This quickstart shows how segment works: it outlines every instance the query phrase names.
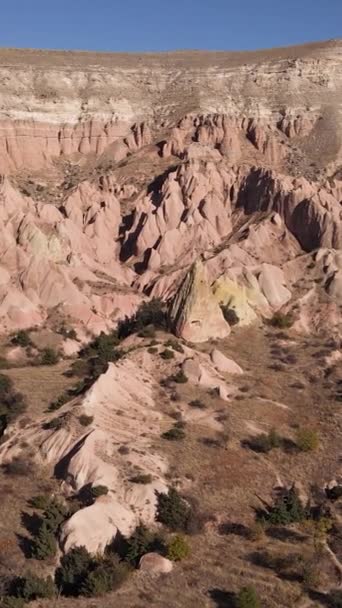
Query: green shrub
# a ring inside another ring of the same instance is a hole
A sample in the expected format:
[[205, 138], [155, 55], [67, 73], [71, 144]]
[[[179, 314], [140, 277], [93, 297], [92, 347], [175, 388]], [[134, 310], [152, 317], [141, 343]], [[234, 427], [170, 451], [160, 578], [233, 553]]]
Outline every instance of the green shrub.
[[141, 557], [147, 553], [152, 552], [156, 552], [164, 554], [166, 552], [165, 541], [159, 534], [152, 531], [142, 524], [139, 524], [129, 539], [125, 540], [123, 544], [120, 555], [133, 567], [138, 567]]
[[91, 495], [94, 500], [99, 497], [102, 496], [107, 495], [109, 491], [108, 487], [104, 485], [95, 485], [97, 486], [92, 486], [90, 491], [91, 493]]
[[31, 498], [29, 502], [29, 506], [34, 509], [43, 510], [47, 510], [51, 502], [51, 498], [49, 496], [43, 495], [38, 495], [36, 496]]
[[150, 347], [146, 350], [148, 350], [148, 353], [152, 354], [156, 354], [158, 352], [158, 348], [156, 347], [152, 347], [154, 346]]
[[238, 324], [240, 320], [235, 310], [235, 309], [229, 307], [229, 305], [221, 305], [221, 309], [225, 320], [231, 326]]
[[162, 438], [171, 441], [178, 441], [184, 439], [186, 435], [184, 429], [179, 426], [176, 423], [172, 428], [165, 432], [161, 435]]
[[184, 349], [182, 345], [174, 339], [170, 339], [166, 342], [165, 346], [168, 348], [171, 348], [176, 351], [180, 353], [184, 353]]
[[171, 531], [186, 531], [191, 514], [191, 508], [187, 501], [182, 498], [175, 488], [170, 488], [167, 494], [156, 492], [157, 498], [157, 510], [156, 519], [168, 527]]
[[293, 316], [289, 313], [285, 314], [278, 311], [273, 316], [270, 321], [270, 325], [277, 328], [282, 329], [287, 329], [291, 328], [294, 322]]
[[92, 416], [88, 416], [84, 414], [81, 414], [78, 419], [80, 424], [83, 426], [88, 426], [92, 424], [94, 420], [94, 417]]
[[61, 589], [63, 594], [69, 596], [75, 596], [79, 595], [81, 586], [85, 581], [89, 571], [92, 569], [94, 561], [92, 557], [88, 552], [85, 547], [77, 547], [72, 549], [61, 558], [60, 566], [56, 572], [56, 583], [58, 588]]
[[16, 597], [21, 598], [26, 602], [29, 602], [37, 599], [52, 598], [56, 595], [56, 588], [53, 580], [50, 576], [44, 579], [30, 573], [25, 576], [16, 579], [12, 583], [14, 591]]
[[22, 599], [24, 598], [20, 598], [10, 595], [1, 599], [1, 600], [0, 604], [1, 608], [24, 608], [25, 604], [25, 600]]
[[59, 430], [64, 427], [65, 423], [65, 419], [64, 416], [60, 416], [52, 419], [46, 423], [44, 423], [43, 428], [46, 430]]
[[38, 532], [31, 544], [31, 553], [32, 557], [39, 560], [43, 560], [54, 556], [56, 552], [57, 548], [56, 538], [54, 533], [49, 526], [47, 522], [43, 522], [40, 527]]
[[274, 525], [287, 525], [293, 523], [300, 522], [306, 519], [308, 515], [307, 511], [302, 504], [297, 491], [293, 485], [290, 489], [277, 499], [273, 507], [270, 507], [263, 517], [265, 521]]
[[160, 357], [165, 360], [169, 360], [174, 358], [174, 353], [173, 351], [169, 349], [166, 349], [160, 353]]
[[135, 314], [130, 318], [127, 317], [118, 323], [118, 335], [119, 339], [123, 339], [130, 335], [141, 331], [146, 327], [152, 325], [156, 328], [166, 329], [167, 325], [166, 318], [166, 314], [162, 303], [160, 299], [155, 298], [147, 302], [143, 302]]
[[131, 477], [129, 481], [132, 483], [141, 484], [148, 484], [152, 482], [153, 480], [152, 475], [150, 474], [143, 474], [141, 473]]
[[202, 401], [198, 399], [197, 399], [190, 401], [189, 404], [191, 407], [200, 409], [204, 409], [207, 407], [205, 403]]
[[0, 373], [0, 436], [2, 435], [7, 426], [11, 423], [26, 410], [26, 402], [22, 394], [15, 391], [12, 380], [6, 375]]
[[4, 465], [4, 469], [7, 475], [18, 476], [29, 476], [32, 472], [32, 463], [23, 459], [24, 458], [17, 457], [12, 461]]
[[319, 437], [318, 432], [312, 429], [298, 429], [296, 436], [296, 443], [298, 448], [302, 451], [307, 452], [312, 451], [317, 449], [319, 445]]
[[188, 381], [188, 379], [186, 375], [183, 370], [179, 370], [176, 374], [172, 376], [172, 380], [175, 382], [180, 384], [189, 382]]
[[236, 601], [236, 608], [261, 608], [261, 603], [255, 590], [253, 586], [246, 586], [241, 589], [237, 596]]
[[28, 332], [25, 330], [20, 330], [13, 336], [11, 342], [15, 345], [17, 345], [23, 347], [27, 347], [32, 345], [32, 342]]
[[180, 561], [186, 558], [190, 555], [190, 548], [184, 536], [179, 534], [175, 536], [169, 541], [168, 546], [167, 556], [170, 560], [175, 561]]
[[145, 327], [138, 332], [138, 336], [144, 338], [154, 338], [155, 336], [155, 328], [152, 326], [148, 326], [146, 327]]
[[68, 392], [65, 392], [56, 399], [49, 404], [48, 410], [52, 412], [57, 410], [60, 408], [71, 399], [71, 397]]
[[264, 453], [268, 453], [270, 451], [274, 448], [280, 447], [282, 442], [281, 438], [273, 428], [268, 434], [261, 434], [255, 437], [248, 442], [249, 447], [255, 451]]
[[41, 357], [40, 359], [41, 365], [54, 365], [58, 363], [59, 359], [59, 355], [54, 349], [50, 348], [46, 348], [42, 350]]
[[80, 594], [87, 597], [98, 597], [115, 590], [122, 584], [127, 577], [129, 572], [128, 565], [123, 562], [115, 555], [111, 555], [98, 559], [94, 569], [88, 572], [80, 588]]

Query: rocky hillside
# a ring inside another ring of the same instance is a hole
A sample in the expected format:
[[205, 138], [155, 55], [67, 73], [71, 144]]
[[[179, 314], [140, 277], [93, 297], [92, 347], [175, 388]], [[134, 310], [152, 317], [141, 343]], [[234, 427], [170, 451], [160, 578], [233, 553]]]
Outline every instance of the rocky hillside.
[[[4, 608], [21, 608], [20, 602], [53, 597], [70, 606], [75, 595], [90, 597], [113, 591], [134, 568], [144, 571], [120, 590], [119, 604], [126, 608], [202, 605], [209, 608], [236, 606], [240, 588], [251, 583], [267, 608], [332, 606], [342, 580], [340, 435], [342, 300], [342, 41], [336, 41], [249, 53], [186, 52], [131, 55], [2, 49], [0, 53], [0, 344], [0, 485], [6, 498], [0, 510], [6, 524], [0, 527], [0, 598], [5, 597]], [[54, 582], [13, 581], [13, 572], [25, 575], [28, 558], [36, 576], [54, 575]], [[149, 575], [167, 573], [191, 551], [190, 566], [176, 566], [164, 588]], [[26, 475], [27, 484], [19, 488], [15, 480]], [[221, 566], [224, 555], [229, 573]]]

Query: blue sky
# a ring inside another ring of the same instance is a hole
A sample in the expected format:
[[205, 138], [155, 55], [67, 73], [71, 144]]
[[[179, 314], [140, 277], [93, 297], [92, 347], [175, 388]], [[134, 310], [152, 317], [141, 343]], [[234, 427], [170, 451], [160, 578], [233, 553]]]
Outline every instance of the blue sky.
[[221, 50], [254, 49], [342, 37], [342, 0], [0, 0], [0, 46], [65, 49], [80, 49], [114, 51], [144, 51], [178, 49], [214, 49]]

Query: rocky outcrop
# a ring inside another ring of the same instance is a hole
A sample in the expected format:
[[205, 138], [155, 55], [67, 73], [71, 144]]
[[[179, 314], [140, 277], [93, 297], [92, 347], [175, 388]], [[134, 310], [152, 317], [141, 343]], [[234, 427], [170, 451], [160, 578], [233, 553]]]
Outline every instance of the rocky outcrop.
[[208, 282], [208, 277], [205, 268], [201, 262], [197, 261], [192, 267], [186, 276], [178, 290], [171, 305], [169, 315], [171, 325], [176, 335], [181, 337], [190, 342], [203, 342], [213, 339], [223, 338], [229, 335], [230, 329], [217, 302], [214, 298]]

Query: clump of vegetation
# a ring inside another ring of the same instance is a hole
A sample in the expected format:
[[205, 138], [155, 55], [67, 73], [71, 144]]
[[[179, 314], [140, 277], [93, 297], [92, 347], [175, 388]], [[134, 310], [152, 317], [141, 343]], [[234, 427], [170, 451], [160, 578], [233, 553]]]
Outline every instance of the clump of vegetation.
[[131, 477], [129, 481], [132, 483], [140, 484], [144, 484], [145, 485], [150, 483], [154, 480], [153, 479], [151, 474], [146, 474], [140, 473]]
[[152, 346], [147, 349], [148, 351], [148, 353], [152, 354], [156, 354], [158, 352], [158, 348], [153, 346]]
[[180, 353], [184, 353], [184, 349], [183, 347], [177, 340], [173, 339], [169, 339], [166, 343], [165, 345], [167, 348], [171, 348], [176, 351]]
[[157, 505], [157, 512], [156, 519], [168, 527], [171, 531], [180, 531], [187, 532], [188, 526], [192, 513], [191, 505], [179, 494], [175, 488], [170, 488], [167, 494], [156, 492], [158, 502]]
[[57, 333], [61, 334], [64, 338], [72, 340], [77, 340], [77, 334], [74, 328], [68, 328], [63, 324], [57, 331]]
[[270, 321], [270, 325], [273, 327], [281, 329], [287, 329], [291, 328], [294, 322], [294, 320], [293, 316], [289, 313], [282, 313], [278, 310], [273, 316]]
[[95, 486], [92, 486], [90, 490], [91, 497], [95, 500], [97, 498], [101, 496], [107, 495], [109, 490], [108, 491], [108, 487], [104, 485], [99, 485]]
[[169, 349], [166, 349], [160, 353], [160, 357], [165, 360], [169, 360], [174, 358], [174, 353], [173, 351]]
[[46, 348], [42, 350], [40, 360], [41, 365], [54, 365], [58, 363], [60, 357], [59, 355], [54, 349], [50, 348]]
[[12, 344], [23, 347], [23, 348], [28, 347], [32, 345], [32, 342], [29, 334], [28, 331], [24, 330], [20, 330], [13, 336], [11, 340]]
[[257, 452], [266, 453], [270, 452], [272, 449], [280, 447], [282, 443], [282, 439], [278, 434], [275, 429], [271, 429], [271, 431], [267, 434], [261, 434], [253, 438], [248, 441], [248, 446], [253, 450]]
[[189, 404], [192, 408], [202, 409], [206, 409], [207, 406], [206, 405], [204, 402], [198, 399], [197, 399], [190, 401]]
[[32, 472], [32, 462], [19, 457], [14, 459], [10, 462], [4, 465], [4, 469], [7, 475], [18, 476], [29, 476]]
[[[40, 520], [40, 524], [31, 545], [31, 554], [35, 559], [42, 560], [54, 556], [57, 549], [56, 536], [60, 526], [68, 517], [69, 515], [67, 508], [62, 504], [54, 499], [50, 499], [47, 505]], [[39, 506], [43, 504], [43, 500], [40, 498], [38, 502]]]
[[65, 416], [62, 416], [54, 418], [53, 419], [43, 425], [43, 428], [47, 430], [58, 430], [62, 429], [65, 425], [66, 421], [66, 417]]
[[172, 428], [165, 432], [161, 435], [162, 438], [171, 441], [177, 441], [182, 440], [184, 439], [186, 435], [184, 429], [184, 423], [181, 421], [177, 422], [176, 422]]
[[312, 429], [307, 429], [301, 428], [303, 429], [298, 429], [296, 436], [296, 444], [298, 448], [302, 451], [307, 452], [313, 451], [317, 449], [319, 445], [319, 437], [318, 432]]
[[231, 326], [238, 324], [240, 320], [235, 310], [227, 305], [221, 305], [221, 309], [224, 317], [227, 323]]
[[342, 590], [335, 590], [330, 593], [329, 598], [329, 606], [332, 608], [342, 608]]
[[152, 552], [157, 552], [162, 554], [166, 554], [166, 547], [164, 539], [160, 534], [149, 530], [146, 526], [140, 524], [135, 530], [129, 539], [124, 542], [121, 551], [121, 555], [129, 564], [135, 568], [139, 565], [140, 559], [146, 554]]
[[29, 572], [26, 576], [16, 578], [11, 582], [10, 589], [11, 587], [10, 593], [13, 593], [12, 597], [21, 598], [25, 603], [39, 599], [52, 599], [56, 594], [56, 587], [53, 580], [50, 576], [44, 579], [37, 576]]
[[149, 326], [145, 327], [141, 330], [138, 332], [138, 336], [144, 338], [154, 338], [155, 336], [155, 328], [152, 326]]
[[62, 557], [60, 566], [56, 572], [56, 582], [63, 595], [70, 596], [81, 596], [92, 597], [101, 596], [118, 588], [128, 575], [129, 571], [129, 567], [116, 555], [108, 553], [100, 557], [95, 557], [89, 554], [87, 550], [83, 547], [78, 547], [71, 550]]
[[27, 408], [25, 399], [21, 393], [15, 391], [13, 382], [6, 374], [0, 374], [0, 437], [8, 425], [13, 422], [20, 415], [25, 412], [26, 408]]
[[267, 511], [262, 514], [261, 519], [268, 523], [275, 525], [286, 525], [304, 521], [308, 516], [308, 511], [303, 505], [298, 495], [296, 488], [293, 485], [289, 490], [285, 492], [278, 498], [273, 506], [267, 509]]
[[261, 603], [257, 593], [253, 586], [246, 586], [241, 589], [236, 598], [236, 608], [261, 608]]
[[88, 426], [92, 424], [94, 420], [94, 417], [92, 416], [88, 416], [84, 414], [81, 414], [78, 419], [81, 425], [84, 426]]
[[119, 322], [117, 334], [120, 340], [134, 333], [141, 332], [146, 327], [151, 325], [159, 329], [167, 329], [167, 323], [166, 312], [160, 299], [155, 298], [148, 302], [143, 302], [134, 315], [130, 318], [126, 317], [123, 321]]
[[55, 411], [61, 408], [64, 404], [68, 402], [71, 398], [70, 394], [66, 391], [56, 399], [50, 403], [48, 409], [50, 412]]
[[173, 381], [179, 384], [187, 383], [188, 382], [188, 378], [182, 369], [175, 373], [171, 378]]
[[180, 561], [186, 558], [190, 555], [190, 548], [184, 536], [179, 534], [171, 538], [171, 539], [168, 543], [167, 552], [167, 556], [170, 560], [175, 561]]

